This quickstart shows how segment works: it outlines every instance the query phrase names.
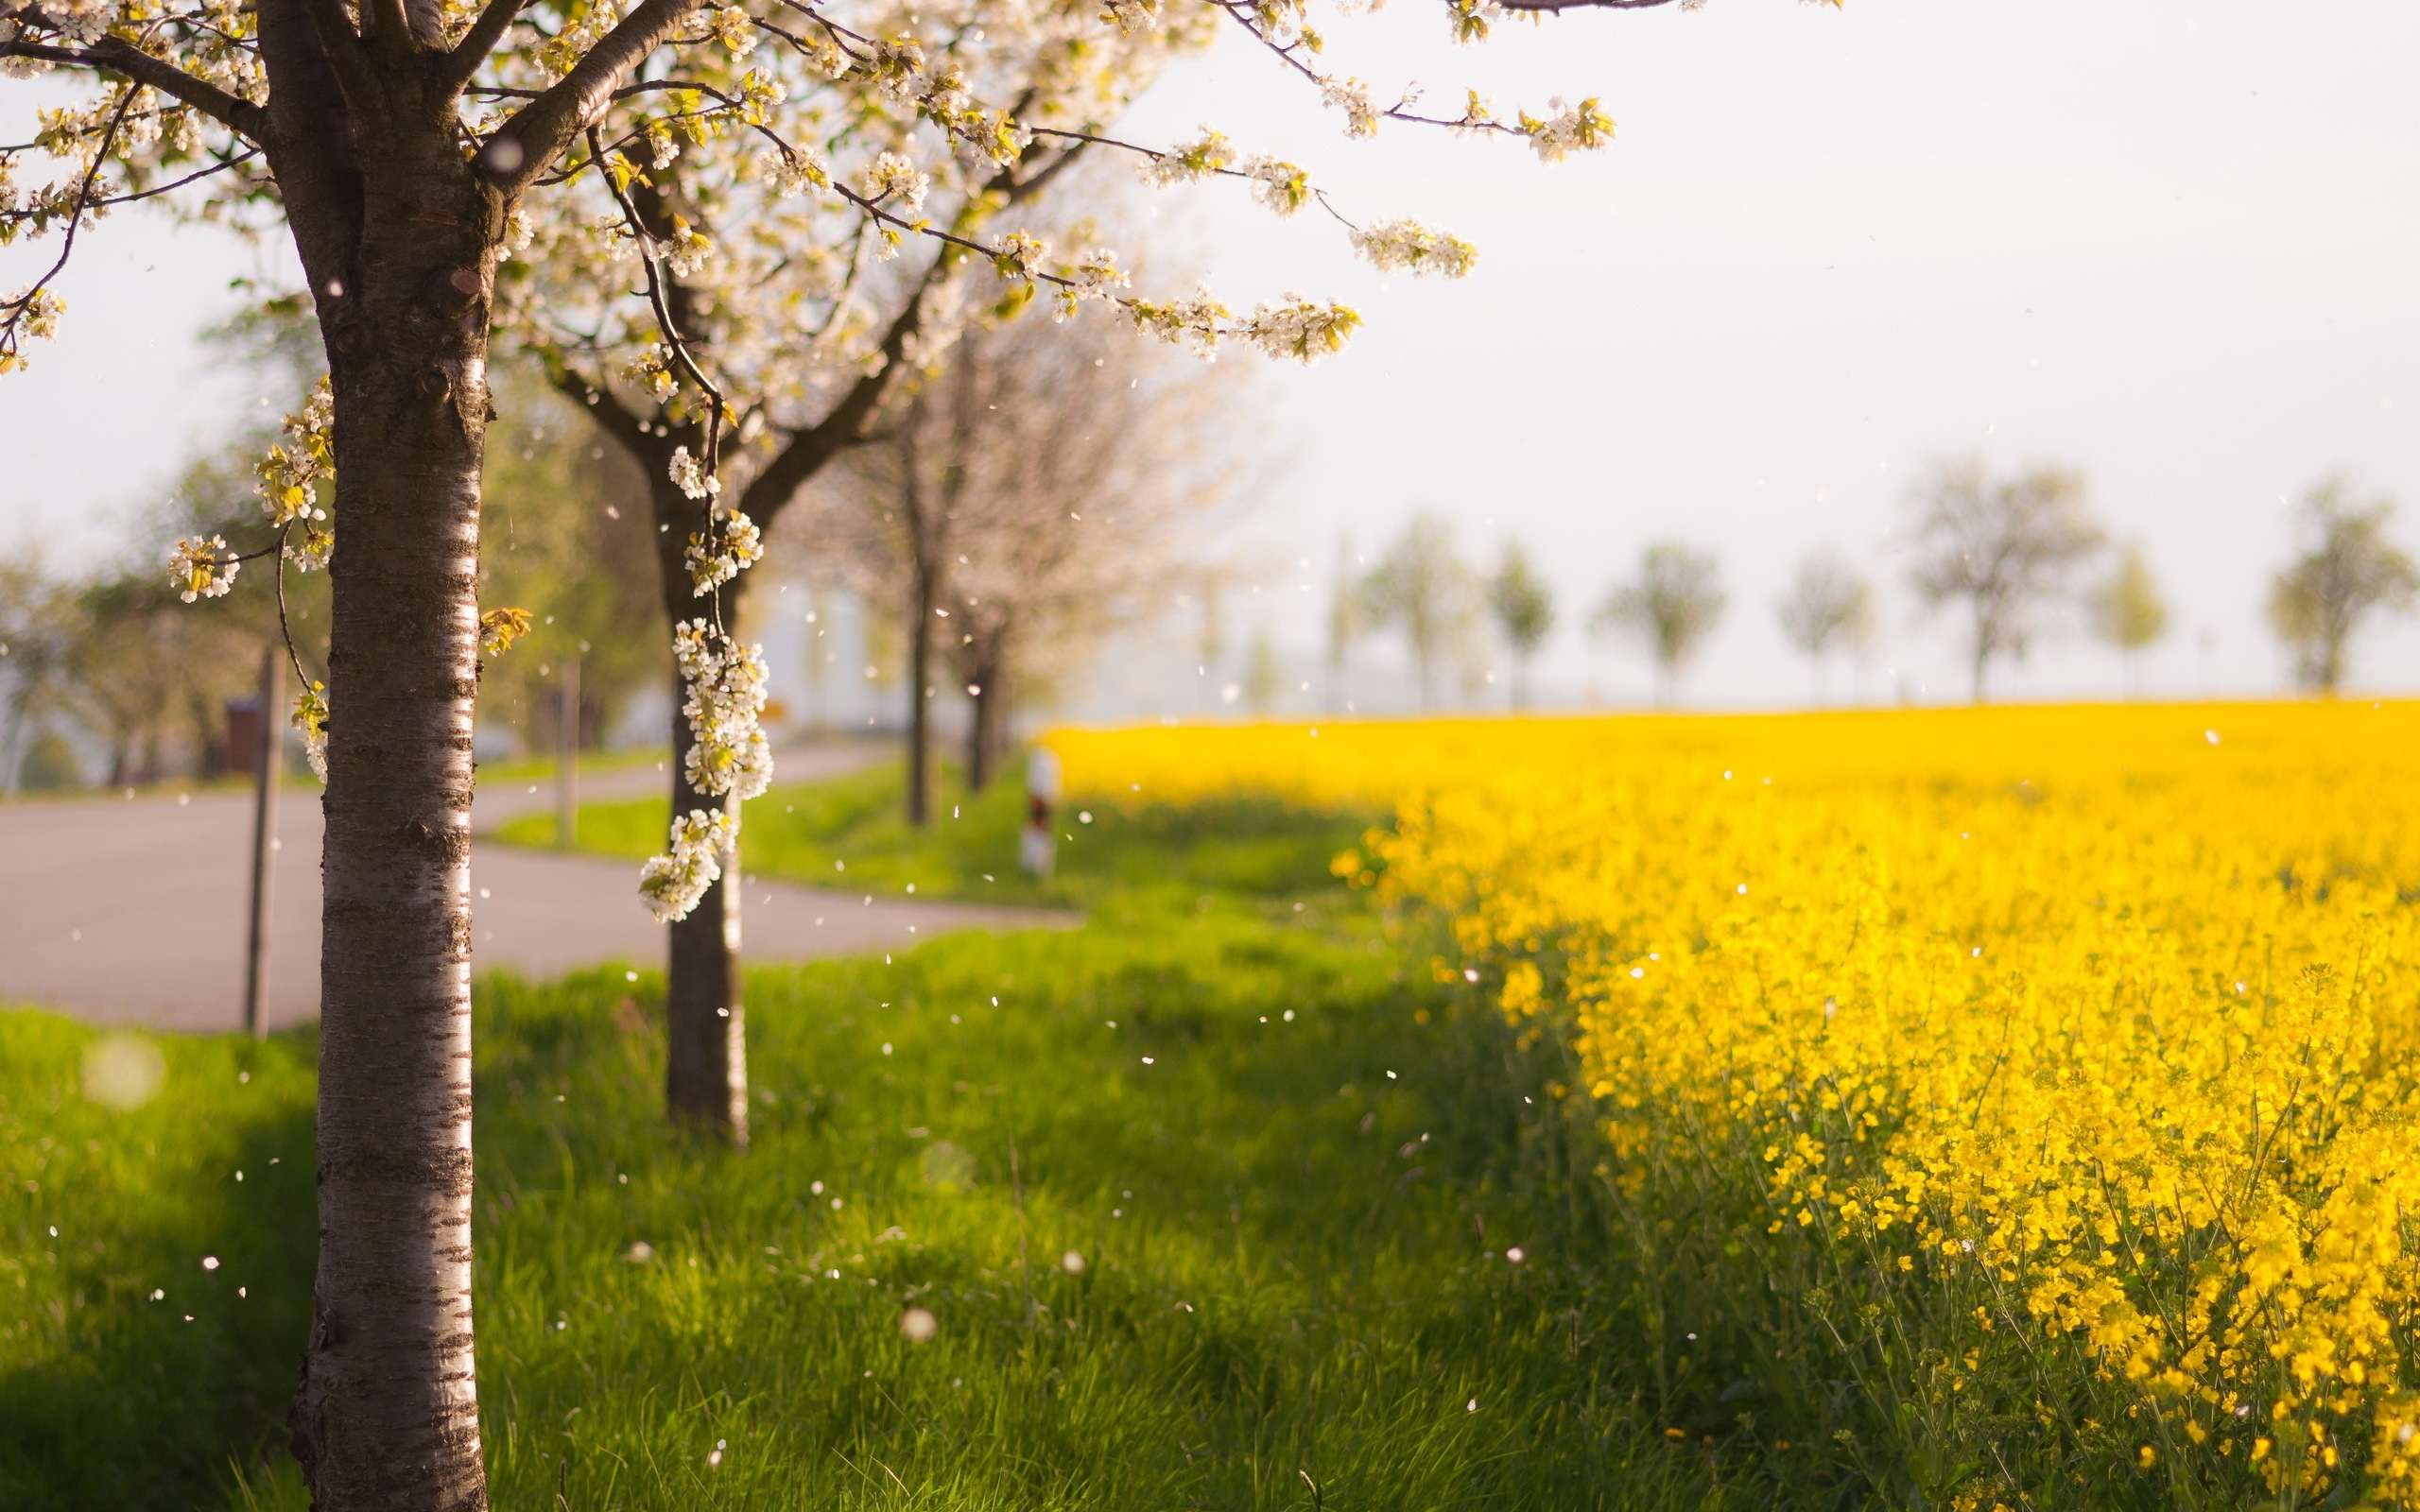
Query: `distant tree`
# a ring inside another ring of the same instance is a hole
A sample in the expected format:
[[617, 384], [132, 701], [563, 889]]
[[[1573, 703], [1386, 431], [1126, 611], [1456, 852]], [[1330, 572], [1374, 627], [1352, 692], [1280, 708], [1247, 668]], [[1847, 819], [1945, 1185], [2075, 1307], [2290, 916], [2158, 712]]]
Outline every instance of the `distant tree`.
[[1537, 575], [1518, 542], [1508, 541], [1496, 570], [1487, 583], [1488, 605], [1512, 656], [1514, 676], [1512, 696], [1514, 708], [1526, 708], [1530, 698], [1530, 664], [1554, 624], [1551, 592], [1544, 579]]
[[74, 620], [72, 589], [48, 576], [38, 558], [0, 561], [0, 796], [14, 796], [24, 779], [29, 737], [37, 743], [49, 731], [40, 730], [44, 714], [60, 701]]
[[2123, 663], [2126, 688], [2129, 697], [2137, 690], [2139, 653], [2164, 636], [2169, 627], [2169, 610], [2150, 569], [2139, 541], [2123, 544], [2112, 568], [2087, 593], [2086, 608], [2094, 635], [2119, 652]]
[[2039, 629], [2042, 612], [2067, 593], [2072, 573], [2099, 549], [2104, 537], [2089, 513], [2084, 477], [2074, 470], [2037, 466], [2012, 479], [1994, 482], [1978, 458], [1939, 463], [1911, 494], [1916, 558], [1910, 578], [1929, 608], [1962, 602], [1969, 613], [1973, 698], [1984, 702], [1990, 663], [2001, 656], [2022, 658]]
[[1353, 572], [1354, 558], [1349, 537], [1339, 537], [1327, 626], [1328, 700], [1332, 708], [1346, 703], [1346, 679], [1351, 651], [1366, 628], [1366, 607], [1358, 579]]
[[1128, 340], [1102, 325], [1055, 326], [1035, 319], [968, 337], [953, 360], [977, 375], [971, 387], [951, 390], [976, 405], [960, 503], [951, 609], [958, 633], [942, 636], [972, 706], [965, 768], [970, 788], [980, 790], [1008, 757], [1013, 710], [1045, 701], [1083, 665], [1101, 635], [1164, 614], [1168, 590], [1198, 556], [1198, 521], [1225, 498], [1234, 474], [1213, 440], [1219, 421], [1242, 412], [1234, 368], [1210, 368]]
[[910, 796], [931, 785], [929, 711], [944, 680], [956, 683], [971, 703], [965, 768], [969, 788], [981, 790], [1007, 756], [1012, 708], [1055, 687], [1108, 629], [1160, 612], [1182, 569], [1196, 516], [1222, 498], [1232, 473], [1209, 442], [1218, 420], [1236, 417], [1235, 373], [1132, 342], [1104, 324], [1055, 325], [1036, 319], [967, 335], [939, 380], [918, 386], [885, 421], [884, 438], [852, 454], [807, 496], [800, 535], [783, 537], [838, 565], [869, 605], [900, 605], [910, 673]]
[[179, 614], [174, 591], [156, 585], [153, 574], [117, 578], [93, 583], [78, 595], [75, 629], [66, 655], [73, 710], [80, 722], [102, 740], [107, 755], [107, 784], [113, 787], [149, 782], [170, 774], [173, 746], [178, 745], [183, 674], [193, 662], [183, 632], [199, 621]]
[[1643, 550], [1637, 578], [1615, 586], [1592, 621], [1593, 629], [1628, 633], [1646, 647], [1657, 666], [1659, 706], [1669, 703], [1680, 673], [1718, 625], [1728, 599], [1719, 583], [1719, 565], [1714, 556], [1681, 543], [1668, 541], [1651, 544]]
[[[99, 571], [60, 588], [64, 614], [53, 627], [52, 709], [101, 747], [106, 755], [106, 782], [115, 786], [177, 776], [216, 777], [226, 763], [224, 703], [253, 689], [260, 646], [279, 634], [280, 617], [298, 656], [315, 669], [324, 665], [320, 628], [326, 625], [327, 583], [320, 575], [288, 584], [282, 603], [258, 595], [209, 597], [187, 607], [176, 587], [162, 581], [145, 551], [130, 551]], [[240, 434], [223, 449], [190, 463], [165, 496], [131, 512], [139, 537], [234, 535], [257, 505], [251, 490], [260, 438]]]
[[599, 745], [642, 691], [663, 685], [667, 630], [658, 584], [657, 541], [647, 481], [620, 449], [600, 444], [590, 421], [526, 370], [500, 375], [503, 417], [491, 424], [484, 456], [480, 508], [482, 601], [524, 606], [532, 615], [532, 628], [513, 656], [488, 659], [481, 675], [481, 713], [510, 730], [523, 751], [555, 749], [563, 662], [579, 659], [578, 738], [584, 748]]
[[[934, 799], [932, 713], [939, 688], [934, 679], [949, 620], [950, 578], [960, 504], [971, 476], [965, 463], [976, 446], [977, 369], [967, 364], [931, 383], [913, 387], [898, 401], [885, 443], [861, 447], [845, 457], [853, 487], [841, 491], [854, 515], [836, 532], [863, 581], [870, 618], [891, 610], [905, 620], [908, 755], [905, 810], [908, 824], [920, 828], [930, 824]], [[879, 681], [873, 649], [869, 645], [868, 676]]]
[[1266, 626], [1257, 627], [1248, 653], [1241, 692], [1246, 705], [1253, 713], [1265, 715], [1271, 711], [1283, 688], [1283, 670]]
[[1823, 658], [1836, 650], [1859, 651], [1872, 641], [1876, 622], [1872, 585], [1853, 570], [1837, 553], [1827, 548], [1811, 553], [1801, 561], [1789, 591], [1775, 605], [1777, 619], [1787, 639], [1810, 663], [1814, 701], [1821, 702], [1821, 669]]
[[1223, 660], [1226, 648], [1226, 633], [1222, 599], [1229, 568], [1222, 564], [1211, 564], [1201, 568], [1198, 575], [1198, 590], [1200, 597], [1200, 619], [1197, 630], [1196, 654], [1202, 676], [1213, 679]]
[[820, 733], [830, 728], [831, 718], [826, 688], [830, 666], [837, 662], [837, 650], [828, 644], [830, 594], [819, 594], [812, 582], [803, 582], [804, 676], [807, 686], [806, 723], [809, 729]]
[[1450, 524], [1432, 514], [1417, 514], [1363, 580], [1361, 596], [1372, 627], [1402, 630], [1413, 662], [1421, 706], [1426, 709], [1432, 703], [1436, 668], [1469, 633], [1474, 614], [1473, 574], [1455, 553]]
[[2267, 609], [2272, 627], [2294, 656], [2297, 679], [2303, 685], [2333, 696], [2345, 676], [2347, 646], [2364, 621], [2377, 609], [2399, 610], [2409, 608], [2420, 582], [2411, 558], [2386, 539], [2385, 530], [2396, 506], [2383, 497], [2362, 507], [2351, 502], [2344, 478], [2331, 475], [2308, 491], [2300, 508], [2309, 548], [2273, 578]]

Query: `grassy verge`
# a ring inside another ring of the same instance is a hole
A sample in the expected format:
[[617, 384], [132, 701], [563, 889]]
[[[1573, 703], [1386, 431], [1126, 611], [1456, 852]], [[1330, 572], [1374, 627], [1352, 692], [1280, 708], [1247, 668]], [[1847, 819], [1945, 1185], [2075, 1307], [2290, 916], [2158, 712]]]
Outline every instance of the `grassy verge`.
[[[559, 1489], [573, 1506], [1306, 1507], [1313, 1504], [1651, 1506], [1693, 1473], [1643, 1442], [1605, 1354], [1574, 1346], [1599, 1329], [1588, 1267], [1542, 1185], [1509, 1161], [1522, 1096], [1479, 1037], [1446, 1029], [1440, 1000], [1392, 980], [1388, 958], [1317, 931], [1216, 915], [1149, 931], [942, 940], [888, 968], [867, 960], [762, 973], [753, 984], [756, 1147], [744, 1159], [708, 1155], [660, 1132], [655, 1030], [616, 971], [542, 989], [491, 984], [482, 1071], [482, 1363], [499, 1505], [533, 1505]], [[937, 1336], [911, 1343], [900, 1324], [911, 1306], [932, 1314]]]
[[[477, 989], [478, 1290], [482, 1401], [498, 1507], [1648, 1508], [1719, 1501], [1720, 1461], [1641, 1416], [1621, 1293], [1603, 1281], [1601, 1228], [1533, 1071], [1473, 992], [1430, 983], [1323, 874], [1330, 819], [1271, 815], [1260, 846], [1201, 816], [1127, 818], [1071, 871], [1099, 904], [1082, 931], [944, 938], [910, 954], [756, 971], [750, 979], [754, 1145], [734, 1157], [668, 1134], [661, 1121], [661, 979], [614, 966], [544, 987], [491, 976]], [[0, 1222], [14, 1275], [0, 1273], [0, 1505], [302, 1507], [305, 1500], [277, 1428], [303, 1336], [311, 1248], [309, 1040], [173, 1040], [159, 1098], [134, 1113], [108, 1113], [78, 1091], [91, 1030], [33, 1013], [0, 1015]], [[932, 1314], [929, 1341], [902, 1332], [910, 1308]]]
[[[482, 761], [478, 765], [478, 779], [484, 782], [506, 784], [517, 782], [551, 781], [557, 766], [552, 753], [511, 760]], [[601, 774], [666, 761], [666, 747], [648, 747], [580, 752], [577, 769], [579, 774]], [[551, 832], [546, 840], [551, 844]]]
[[238, 1037], [120, 1040], [116, 1048], [161, 1052], [161, 1094], [128, 1112], [87, 1099], [87, 1062], [104, 1038], [56, 1016], [0, 1012], [0, 1507], [179, 1508], [204, 1503], [238, 1465], [278, 1443], [307, 1321], [313, 1256], [311, 1135], [314, 1048], [306, 1037], [284, 1036], [259, 1047]]
[[[890, 762], [836, 781], [775, 788], [747, 807], [743, 847], [749, 872], [821, 885], [1000, 903], [1095, 906], [1112, 902], [1193, 902], [1201, 896], [1235, 893], [1294, 900], [1329, 889], [1328, 863], [1380, 816], [1366, 813], [1310, 814], [1270, 800], [1236, 799], [1182, 807], [1087, 808], [1080, 800], [1063, 807], [1057, 877], [1041, 883], [1018, 871], [1018, 834], [1025, 818], [1022, 776], [1015, 770], [979, 794], [967, 794], [956, 767], [942, 768], [933, 824], [918, 831], [904, 820], [904, 765]], [[582, 806], [579, 831], [582, 850], [636, 861], [662, 849], [669, 816], [666, 799], [649, 799]], [[535, 813], [501, 825], [495, 835], [505, 842], [549, 848], [555, 839], [552, 816]]]

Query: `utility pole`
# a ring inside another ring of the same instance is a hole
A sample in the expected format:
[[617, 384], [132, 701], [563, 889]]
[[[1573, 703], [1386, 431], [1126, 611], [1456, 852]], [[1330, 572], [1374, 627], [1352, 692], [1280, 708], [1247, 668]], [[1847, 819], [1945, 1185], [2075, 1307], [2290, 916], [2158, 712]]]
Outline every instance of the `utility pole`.
[[578, 761], [579, 720], [579, 662], [576, 656], [563, 662], [558, 737], [557, 788], [558, 849], [572, 850], [577, 842]]
[[284, 669], [281, 645], [273, 641], [264, 649], [258, 687], [260, 744], [255, 773], [255, 799], [244, 1028], [255, 1041], [265, 1038], [274, 853], [277, 849], [276, 807], [281, 749], [278, 714], [283, 703]]

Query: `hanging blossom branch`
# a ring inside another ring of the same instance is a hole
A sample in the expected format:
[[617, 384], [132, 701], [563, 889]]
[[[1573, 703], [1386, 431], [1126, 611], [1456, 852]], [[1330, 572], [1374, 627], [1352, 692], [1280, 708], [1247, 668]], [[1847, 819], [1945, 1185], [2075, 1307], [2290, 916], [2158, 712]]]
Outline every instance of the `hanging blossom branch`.
[[[747, 120], [747, 128], [769, 140], [780, 155], [776, 171], [792, 193], [813, 189], [856, 207], [877, 232], [889, 254], [909, 234], [931, 240], [951, 252], [987, 259], [1003, 278], [1025, 284], [1028, 297], [1044, 285], [1057, 291], [1063, 319], [1092, 300], [1115, 304], [1137, 329], [1213, 359], [1221, 339], [1240, 339], [1267, 353], [1315, 365], [1321, 356], [1340, 352], [1361, 318], [1357, 311], [1335, 301], [1320, 303], [1292, 291], [1241, 318], [1204, 290], [1189, 298], [1160, 302], [1118, 294], [1131, 281], [1112, 249], [1090, 248], [1054, 268], [1048, 266], [1049, 245], [1021, 231], [988, 244], [937, 226], [921, 214], [931, 178], [903, 155], [885, 151], [865, 166], [856, 188], [833, 176], [810, 150], [795, 146], [761, 121]], [[1461, 276], [1476, 264], [1476, 250], [1463, 242], [1408, 220], [1352, 233], [1374, 249], [1392, 241], [1421, 248], [1420, 255], [1388, 260], [1364, 249], [1382, 267], [1406, 266]], [[650, 384], [671, 384], [670, 365], [662, 354], [641, 358], [630, 374]], [[629, 169], [592, 146], [591, 158], [571, 173], [602, 163], [621, 201]], [[1307, 203], [1314, 195], [1298, 169], [1285, 190]], [[711, 245], [684, 227], [697, 263], [711, 254]], [[650, 297], [663, 330], [664, 318], [650, 264]], [[632, 233], [646, 247], [652, 239], [633, 219]], [[1174, 162], [1179, 154], [1162, 153], [1155, 158]], [[668, 386], [654, 395], [668, 400]], [[678, 350], [667, 336], [666, 352]]]
[[[122, 93], [63, 213], [67, 224], [60, 252], [50, 266], [21, 293], [0, 301], [0, 377], [26, 365], [21, 347], [25, 335], [49, 340], [66, 306], [48, 287], [67, 266], [83, 222], [100, 212], [96, 192], [112, 146], [140, 89], [130, 84]], [[33, 204], [21, 210], [12, 203], [17, 197], [9, 184], [8, 161], [0, 157], [0, 245], [13, 238], [17, 224], [30, 220], [39, 231], [60, 211], [55, 200], [47, 202], [38, 194]]]
[[[221, 54], [242, 56], [248, 46], [187, 17], [157, 17], [125, 33], [106, 29], [100, 8], [89, 5], [67, 8], [26, 4], [0, 8], [0, 76], [24, 77], [63, 65], [114, 76], [126, 82], [105, 112], [46, 112], [43, 130], [31, 146], [66, 158], [71, 142], [80, 162], [71, 184], [21, 192], [11, 181], [17, 146], [0, 148], [0, 246], [28, 230], [39, 236], [57, 221], [66, 226], [59, 257], [29, 286], [0, 300], [0, 376], [27, 366], [25, 342], [52, 339], [66, 305], [50, 287], [70, 260], [82, 226], [114, 205], [152, 198], [224, 171], [255, 155], [266, 133], [267, 112], [232, 91], [147, 51], [165, 25], [216, 41]], [[160, 139], [164, 123], [181, 128], [182, 111], [195, 112], [227, 129], [252, 149], [168, 184], [124, 194], [109, 193], [103, 172], [129, 135], [147, 145]], [[132, 110], [147, 90], [175, 102], [174, 109]]]
[[[598, 163], [640, 258], [659, 343], [624, 375], [643, 384], [660, 403], [673, 399], [683, 376], [706, 397], [708, 413], [700, 457], [677, 447], [670, 461], [670, 478], [687, 497], [707, 504], [707, 529], [690, 536], [684, 554], [696, 596], [711, 598], [711, 615], [674, 626], [675, 660], [684, 693], [683, 711], [692, 737], [684, 757], [684, 774], [692, 789], [725, 798], [725, 806], [674, 816], [666, 850], [644, 863], [638, 890], [658, 922], [671, 922], [691, 913], [729, 865], [739, 836], [738, 804], [766, 791], [773, 771], [769, 740], [760, 726], [769, 682], [761, 645], [737, 644], [722, 621], [720, 587], [762, 558], [760, 532], [745, 513], [723, 505], [719, 462], [726, 398], [692, 352], [670, 310], [658, 263], [659, 244], [627, 192], [636, 169], [618, 154], [610, 156], [593, 127], [588, 133], [591, 163]], [[680, 246], [689, 228], [675, 217], [673, 266], [700, 251]]]
[[[172, 549], [165, 572], [183, 603], [227, 595], [243, 563], [273, 557], [279, 564], [273, 577], [282, 644], [301, 687], [289, 721], [302, 735], [306, 758], [319, 780], [325, 782], [329, 709], [324, 683], [311, 677], [302, 664], [286, 617], [284, 569], [286, 562], [304, 573], [326, 568], [335, 549], [335, 533], [320, 490], [333, 493], [335, 480], [334, 404], [330, 379], [322, 375], [300, 410], [283, 418], [284, 440], [272, 443], [256, 467], [265, 522], [273, 533], [268, 545], [250, 552], [234, 552], [222, 535], [180, 539]], [[527, 610], [506, 608], [487, 610], [480, 617], [480, 646], [487, 656], [500, 655], [531, 627]]]
[[[875, 224], [889, 252], [910, 233], [991, 259], [1005, 276], [1053, 286], [1063, 294], [1062, 318], [1089, 297], [1110, 300], [1140, 329], [1212, 357], [1221, 338], [1239, 337], [1267, 352], [1310, 363], [1340, 350], [1359, 322], [1358, 313], [1332, 301], [1322, 305], [1292, 292], [1240, 319], [1204, 289], [1189, 299], [1155, 301], [1114, 294], [1129, 283], [1110, 253], [1093, 251], [1054, 271], [1038, 266], [1035, 241], [1020, 232], [988, 246], [934, 226], [918, 215], [929, 179], [900, 155], [884, 152], [868, 167], [862, 192], [834, 179], [812, 150], [788, 143], [763, 119], [763, 96], [735, 98], [700, 82], [655, 80], [623, 87], [626, 94], [665, 90], [715, 100], [721, 110], [687, 111], [634, 128], [611, 149], [617, 152], [644, 138], [669, 147], [668, 122], [729, 115], [775, 146], [777, 180], [786, 192], [817, 189], [854, 204]], [[1356, 252], [1382, 269], [1464, 276], [1476, 266], [1477, 249], [1464, 240], [1409, 217], [1360, 227], [1340, 214], [1297, 165], [1266, 156], [1240, 159], [1226, 137], [1205, 126], [1201, 140], [1164, 151], [1093, 133], [1023, 125], [1015, 112], [960, 107], [965, 84], [954, 66], [929, 77], [924, 51], [910, 37], [880, 42], [846, 27], [801, 0], [780, 3], [815, 22], [825, 36], [810, 40], [731, 8], [718, 12], [704, 35], [670, 38], [668, 45], [735, 44], [734, 28], [752, 27], [780, 39], [834, 77], [856, 76], [914, 100], [919, 112], [955, 142], [1008, 165], [1027, 142], [1045, 137], [1133, 152], [1146, 160], [1146, 177], [1164, 184], [1210, 176], [1253, 181], [1255, 199], [1286, 216], [1315, 201], [1345, 227]], [[1374, 113], [1349, 109], [1353, 134], [1370, 134], [1377, 115], [1456, 129], [1496, 131], [1529, 138], [1548, 162], [1611, 142], [1614, 125], [1591, 100], [1545, 121], [1523, 113], [1517, 126], [1497, 122], [1475, 92], [1461, 119], [1419, 116], [1403, 105]], [[1294, 51], [1319, 39], [1299, 23], [1280, 37], [1242, 0], [1211, 0], [1212, 5], [1248, 23], [1255, 35], [1338, 103], [1366, 102], [1366, 91], [1313, 70]], [[1155, 23], [1156, 6], [1115, 6], [1103, 13], [1127, 30]], [[590, 158], [549, 180], [564, 181], [607, 160], [593, 141]]]
[[[1545, 163], [1558, 163], [1574, 150], [1599, 148], [1613, 140], [1616, 125], [1593, 97], [1567, 108], [1559, 97], [1548, 102], [1552, 115], [1541, 119], [1522, 111], [1512, 125], [1496, 119], [1489, 103], [1474, 90], [1467, 93], [1465, 112], [1459, 119], [1428, 115], [1414, 111], [1418, 90], [1408, 91], [1393, 106], [1378, 107], [1365, 81], [1322, 71], [1307, 60], [1322, 51], [1325, 40], [1308, 25], [1304, 0], [1206, 0], [1240, 26], [1293, 73], [1318, 88], [1323, 104], [1345, 113], [1348, 137], [1374, 137], [1382, 119], [1449, 129], [1458, 134], [1496, 133], [1526, 137]], [[1496, 0], [1445, 0], [1458, 43], [1472, 44], [1488, 40], [1494, 17], [1504, 9]], [[1138, 9], [1156, 0], [1121, 0], [1121, 23], [1130, 6]], [[1668, 3], [1665, 0], [1610, 0], [1616, 6]]]

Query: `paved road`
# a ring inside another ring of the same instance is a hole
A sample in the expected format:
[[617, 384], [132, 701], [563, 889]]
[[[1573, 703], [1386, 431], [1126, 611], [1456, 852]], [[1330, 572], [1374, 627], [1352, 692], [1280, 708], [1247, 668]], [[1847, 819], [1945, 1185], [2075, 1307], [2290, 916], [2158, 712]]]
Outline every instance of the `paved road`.
[[[240, 1026], [251, 802], [249, 794], [220, 793], [0, 804], [0, 1004], [55, 1006], [95, 1022], [137, 1022], [183, 1031]], [[604, 960], [660, 965], [665, 937], [637, 897], [633, 864], [474, 843], [474, 971], [505, 966], [540, 979]], [[921, 902], [752, 881], [743, 912], [746, 951], [754, 959], [795, 959], [906, 946], [953, 929], [1068, 926], [1072, 916], [1028, 910]], [[307, 781], [286, 787], [280, 804], [268, 1009], [273, 1025], [308, 1018], [318, 1011], [320, 816], [316, 787]], [[842, 746], [783, 753], [778, 762], [784, 782], [835, 776], [881, 757], [882, 750]], [[481, 785], [474, 823], [481, 831], [531, 808], [552, 809], [551, 784]], [[590, 800], [656, 792], [664, 776], [644, 766], [583, 776], [580, 796]]]

